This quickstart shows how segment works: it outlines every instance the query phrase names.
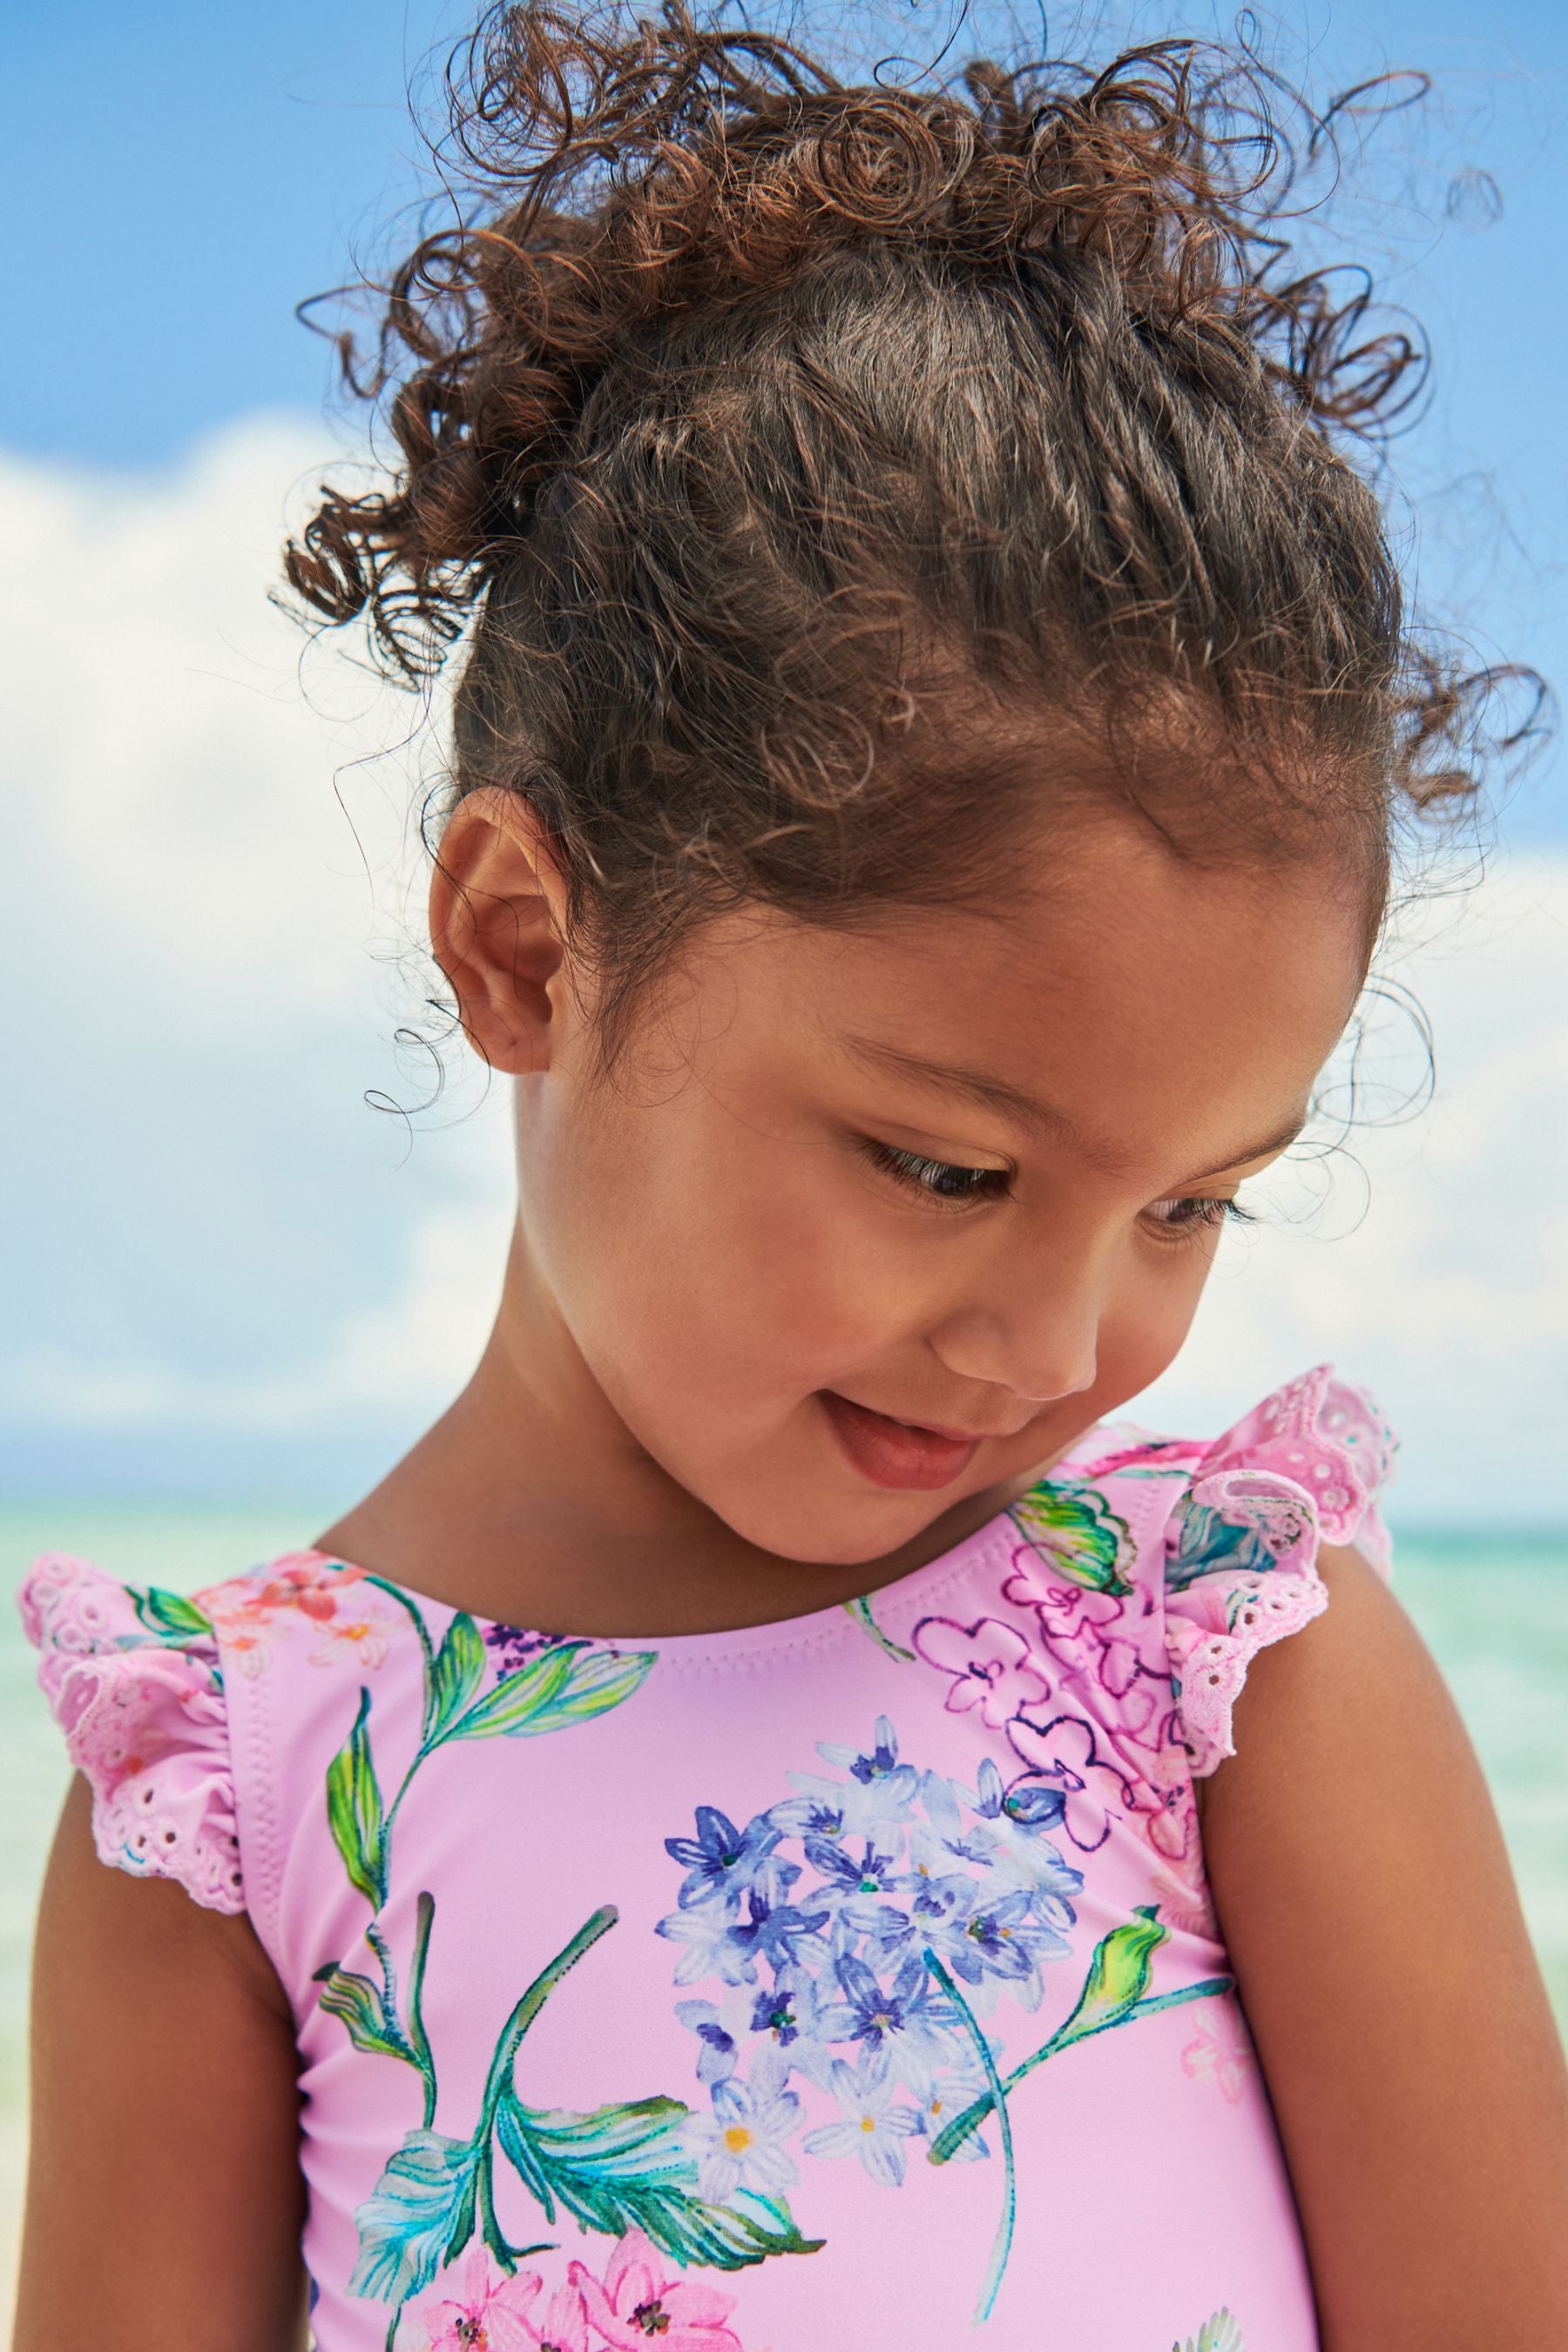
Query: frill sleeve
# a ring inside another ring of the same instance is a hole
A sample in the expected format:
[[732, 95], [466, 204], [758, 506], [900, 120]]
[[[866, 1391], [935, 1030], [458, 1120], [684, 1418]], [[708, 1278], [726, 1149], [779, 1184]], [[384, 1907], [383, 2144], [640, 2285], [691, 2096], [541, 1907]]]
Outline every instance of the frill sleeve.
[[245, 1910], [232, 1766], [218, 1648], [211, 1623], [194, 1603], [157, 1588], [127, 1588], [79, 1559], [48, 1554], [35, 1563], [22, 1587], [18, 1603], [26, 1634], [39, 1652], [38, 1683], [65, 1737], [70, 1759], [91, 1785], [94, 1841], [101, 1861], [134, 1874], [174, 1879], [203, 1906], [231, 1914]]
[[1389, 1540], [1376, 1505], [1392, 1466], [1395, 1443], [1371, 1399], [1322, 1365], [1271, 1395], [1204, 1453], [1167, 1525], [1165, 1570], [1166, 1638], [1181, 1734], [1195, 1777], [1205, 1777], [1234, 1752], [1233, 1707], [1257, 1651], [1301, 1628], [1326, 1609], [1329, 1596], [1316, 1565], [1320, 1543], [1353, 1544], [1385, 1579], [1389, 1571]]

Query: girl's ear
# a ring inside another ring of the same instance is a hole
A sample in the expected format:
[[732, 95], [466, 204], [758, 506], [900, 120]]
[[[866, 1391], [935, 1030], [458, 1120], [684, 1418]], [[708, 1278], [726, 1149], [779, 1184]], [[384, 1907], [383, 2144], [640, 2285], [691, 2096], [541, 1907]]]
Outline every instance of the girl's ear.
[[563, 941], [566, 890], [545, 829], [526, 799], [499, 787], [484, 786], [461, 799], [446, 823], [431, 882], [429, 915], [433, 951], [456, 996], [461, 1026], [476, 1050], [491, 1067], [515, 1076], [541, 1072], [549, 1066], [565, 956]]

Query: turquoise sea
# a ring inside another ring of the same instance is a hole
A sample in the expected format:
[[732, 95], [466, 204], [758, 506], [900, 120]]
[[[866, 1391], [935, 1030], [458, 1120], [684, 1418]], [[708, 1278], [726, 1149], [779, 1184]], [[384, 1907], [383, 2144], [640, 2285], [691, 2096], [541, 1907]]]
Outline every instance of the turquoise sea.
[[[1491, 1782], [1558, 2016], [1568, 2032], [1568, 1531], [1549, 1537], [1396, 1534], [1396, 1584], [1452, 1685]], [[30, 1921], [52, 1824], [68, 1774], [60, 1744], [32, 1686], [32, 1659], [11, 1608], [0, 1609], [0, 2295], [8, 2301], [24, 2164], [26, 1991]], [[12, 1590], [27, 1560], [44, 1548], [80, 1552], [120, 1577], [189, 1590], [304, 1541], [327, 1515], [296, 1508], [168, 1511], [70, 1503], [0, 1507], [0, 1581]]]

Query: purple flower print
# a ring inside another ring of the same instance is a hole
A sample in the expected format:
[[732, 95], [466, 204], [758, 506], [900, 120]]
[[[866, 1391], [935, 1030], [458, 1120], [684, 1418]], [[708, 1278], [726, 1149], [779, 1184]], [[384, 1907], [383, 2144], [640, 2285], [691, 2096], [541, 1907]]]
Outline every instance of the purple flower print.
[[720, 2009], [710, 2001], [690, 2000], [676, 2004], [677, 2021], [697, 2035], [700, 2046], [697, 2067], [698, 2081], [710, 2089], [733, 2073], [737, 2063], [737, 2045], [734, 2033], [730, 2030]]
[[907, 1820], [916, 1798], [919, 1776], [913, 1767], [899, 1762], [897, 1734], [889, 1718], [880, 1715], [876, 1720], [872, 1748], [865, 1752], [839, 1743], [816, 1742], [818, 1755], [827, 1763], [849, 1771], [849, 1784], [810, 1780], [809, 1777], [791, 1773], [792, 1783], [810, 1795], [826, 1790], [829, 1801], [841, 1807], [845, 1834], [868, 1834], [879, 1825]]
[[1080, 1852], [1092, 1852], [1106, 1841], [1111, 1819], [1135, 1808], [1132, 1794], [1121, 1776], [1098, 1757], [1092, 1727], [1081, 1717], [1067, 1715], [1041, 1727], [1019, 1717], [1007, 1726], [1009, 1742], [1027, 1770], [1010, 1787], [1009, 1795], [1021, 1791], [1021, 1784], [1032, 1780], [1060, 1790], [1065, 1800], [1061, 1820], [1068, 1838]]
[[939, 1879], [965, 1865], [985, 1871], [994, 1866], [998, 1848], [996, 1833], [984, 1824], [965, 1823], [956, 1785], [930, 1770], [921, 1777], [921, 1797], [926, 1821], [910, 1824], [909, 1834], [909, 1857], [910, 1868], [902, 1883], [919, 1892], [917, 1882]]
[[764, 1814], [754, 1817], [742, 1832], [719, 1808], [699, 1804], [695, 1813], [696, 1838], [666, 1838], [666, 1851], [688, 1869], [677, 1897], [682, 1909], [718, 1900], [732, 1916], [746, 1891], [761, 1885], [771, 1899], [778, 1899], [799, 1873], [794, 1865], [769, 1864], [783, 1832]]
[[[980, 2022], [1005, 1996], [1024, 2011], [1040, 2006], [1045, 1962], [1068, 1954], [1081, 1877], [1047, 1834], [1066, 1818], [1068, 1790], [1036, 1774], [1009, 1790], [994, 1763], [984, 1760], [975, 1793], [936, 1772], [901, 1762], [892, 1723], [879, 1717], [869, 1747], [818, 1742], [826, 1771], [790, 1774], [795, 1790], [740, 1832], [718, 1807], [698, 1809], [695, 1837], [668, 1840], [668, 1853], [688, 1873], [680, 1902], [657, 1926], [679, 1951], [675, 1979], [709, 1996], [678, 2000], [676, 2016], [696, 2039], [696, 2068], [712, 2113], [690, 2126], [705, 2192], [721, 2203], [767, 2190], [768, 2168], [796, 2153], [858, 2157], [872, 2178], [889, 2186], [904, 2178], [907, 2139], [928, 2130], [933, 2138], [986, 2087], [982, 2045], [999, 2047]], [[997, 2143], [971, 2133], [973, 2158]], [[734, 1903], [726, 1891], [743, 1874], [749, 1882]], [[989, 1681], [972, 1703], [984, 1707]]]
[[902, 2182], [905, 2168], [903, 2142], [920, 2131], [920, 2117], [913, 2109], [898, 2101], [887, 2053], [862, 2045], [858, 2064], [854, 2071], [842, 2060], [834, 2062], [828, 2084], [840, 2110], [841, 2121], [817, 2127], [806, 2135], [802, 2144], [807, 2153], [833, 2158], [857, 2157], [871, 2179], [880, 2185], [895, 2187]]
[[823, 2029], [825, 2000], [815, 1978], [801, 1965], [778, 1970], [773, 1987], [757, 1992], [752, 2003], [748, 2022], [751, 2034], [768, 2037], [768, 2045], [786, 2053], [791, 2070], [819, 2084], [825, 2082], [831, 2061]]
[[974, 1794], [964, 1799], [991, 1828], [995, 1845], [994, 1869], [1001, 1880], [1030, 1889], [1040, 1918], [1060, 1930], [1071, 1926], [1075, 1916], [1070, 1899], [1083, 1888], [1083, 1873], [1067, 1864], [1044, 1832], [1063, 1824], [1068, 1794], [1060, 1785], [1025, 1781], [1007, 1790], [993, 1759], [982, 1759]]
[[686, 1947], [676, 1970], [676, 1983], [685, 1984], [714, 1973], [730, 1986], [755, 1984], [757, 1958], [762, 1958], [775, 1970], [794, 1964], [801, 1942], [816, 1937], [828, 1920], [825, 1909], [808, 1916], [791, 1905], [773, 1905], [754, 1887], [747, 1896], [750, 1916], [744, 1920], [727, 1920], [714, 1905], [669, 1914], [657, 1924], [657, 1933]]
[[742, 2187], [766, 2196], [783, 2194], [798, 2178], [795, 2165], [784, 2144], [799, 2126], [800, 2099], [785, 2087], [789, 2063], [772, 2047], [758, 2052], [748, 2083], [731, 2075], [713, 2087], [711, 2115], [693, 2119], [687, 2128], [688, 2141], [698, 2159], [701, 2195], [714, 2202], [725, 2202]]
[[1041, 1704], [1048, 1696], [1049, 1686], [1023, 1634], [999, 1620], [984, 1618], [967, 1627], [944, 1617], [929, 1617], [917, 1624], [912, 1640], [921, 1657], [952, 1676], [945, 1703], [950, 1712], [966, 1711], [979, 1706], [985, 1727], [996, 1729], [1026, 1706]]
[[[806, 1859], [820, 1874], [823, 1882], [805, 1898], [847, 1929], [882, 1941], [888, 1933], [886, 1898], [900, 1891], [904, 1884], [896, 1845], [881, 1849], [868, 1841], [858, 1861], [847, 1845], [836, 1845], [825, 1840], [806, 1839], [804, 1847]], [[896, 1915], [896, 1932], [902, 1932], [902, 1918]]]
[[950, 2002], [937, 1990], [920, 1954], [910, 1954], [903, 1959], [890, 1983], [885, 1985], [861, 1958], [841, 1951], [836, 1965], [842, 1998], [824, 2010], [824, 2038], [835, 2043], [857, 2042], [874, 2051], [887, 2051], [893, 2074], [919, 2096], [926, 2093], [939, 2068], [951, 2068], [961, 2045], [956, 2035], [958, 2021]]
[[1064, 1955], [1068, 1948], [1067, 1937], [1031, 1915], [1035, 1907], [1029, 1890], [1017, 1889], [987, 1898], [971, 1885], [965, 1885], [941, 1918], [927, 1922], [923, 1938], [967, 1984], [992, 1992], [994, 1983], [1005, 1983], [1025, 2009], [1035, 2010], [1043, 1995], [1040, 1962]]
[[484, 1626], [482, 1637], [485, 1643], [495, 1652], [498, 1675], [503, 1676], [511, 1674], [544, 1648], [552, 1646], [560, 1637], [501, 1622], [491, 1622]]

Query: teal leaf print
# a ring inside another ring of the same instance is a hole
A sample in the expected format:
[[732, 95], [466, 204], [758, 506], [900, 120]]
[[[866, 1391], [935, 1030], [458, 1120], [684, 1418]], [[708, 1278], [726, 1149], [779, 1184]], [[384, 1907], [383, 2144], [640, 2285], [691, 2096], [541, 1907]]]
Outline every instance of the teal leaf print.
[[619, 1654], [577, 1642], [555, 1644], [500, 1682], [457, 1719], [446, 1736], [454, 1738], [535, 1736], [585, 1722], [623, 1704], [639, 1686], [656, 1662], [656, 1652]]
[[1184, 2345], [1173, 2346], [1172, 2352], [1247, 2352], [1238, 2326], [1228, 2309], [1223, 2309], [1205, 2323], [1195, 2339], [1188, 2338]]
[[484, 1671], [487, 1652], [471, 1616], [461, 1611], [454, 1618], [426, 1675], [425, 1718], [422, 1738], [427, 1745], [441, 1739], [476, 1692]]
[[352, 2294], [399, 2305], [428, 2286], [444, 2265], [460, 2252], [473, 2232], [478, 2192], [479, 2157], [476, 2146], [424, 2129], [410, 2132], [387, 2165], [372, 2194], [355, 2211], [361, 2248], [348, 2286]]
[[1046, 1481], [1028, 1492], [1012, 1507], [1011, 1516], [1027, 1539], [1066, 1580], [1087, 1589], [1124, 1597], [1132, 1587], [1121, 1572], [1121, 1562], [1131, 1542], [1126, 1521], [1111, 1512], [1105, 1496], [1095, 1488]]
[[185, 1642], [195, 1637], [210, 1636], [215, 1633], [211, 1621], [193, 1601], [163, 1588], [151, 1587], [143, 1589], [129, 1588], [137, 1613], [143, 1624], [161, 1640], [173, 1643]]
[[1190, 1496], [1177, 1508], [1178, 1538], [1166, 1561], [1165, 1580], [1168, 1589], [1180, 1591], [1201, 1576], [1222, 1570], [1241, 1573], [1271, 1571], [1279, 1566], [1277, 1556], [1258, 1527], [1226, 1517], [1210, 1506], [1195, 1503]]
[[326, 1793], [329, 1825], [352, 1884], [379, 1910], [385, 1899], [382, 1798], [370, 1748], [367, 1720], [372, 1697], [368, 1688], [362, 1688], [358, 1711], [348, 1740], [327, 1767]]
[[683, 2139], [690, 2111], [680, 2102], [662, 2096], [607, 2106], [585, 2115], [529, 2109], [507, 2092], [499, 2102], [496, 2123], [500, 2147], [552, 2225], [558, 2208], [573, 2215], [584, 2227], [616, 2236], [638, 2228], [663, 2252], [680, 2263], [733, 2270], [761, 2262], [772, 2254], [816, 2252], [820, 2242], [805, 2240], [784, 2201], [738, 2191], [727, 2205], [706, 2202], [696, 2193], [698, 2168]]
[[342, 2021], [356, 2049], [418, 2063], [395, 2019], [388, 2014], [382, 1991], [369, 1979], [334, 1964], [314, 1971], [314, 1979], [324, 1987], [318, 1999], [321, 2009]]

